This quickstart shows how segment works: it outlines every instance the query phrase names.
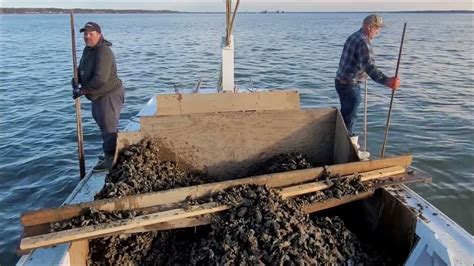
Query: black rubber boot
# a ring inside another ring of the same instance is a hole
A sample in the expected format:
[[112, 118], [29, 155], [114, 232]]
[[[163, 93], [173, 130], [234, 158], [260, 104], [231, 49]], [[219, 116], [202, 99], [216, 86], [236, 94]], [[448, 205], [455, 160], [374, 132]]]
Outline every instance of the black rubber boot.
[[111, 169], [112, 168], [113, 160], [113, 156], [109, 155], [105, 155], [104, 158], [104, 160], [97, 162], [99, 163], [95, 166], [94, 167], [92, 171], [94, 172], [98, 172], [107, 171]]

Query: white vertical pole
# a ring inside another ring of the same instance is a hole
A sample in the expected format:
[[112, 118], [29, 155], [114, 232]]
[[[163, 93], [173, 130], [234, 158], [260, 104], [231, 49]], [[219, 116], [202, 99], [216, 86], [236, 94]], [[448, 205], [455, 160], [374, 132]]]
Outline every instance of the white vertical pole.
[[231, 40], [229, 45], [227, 45], [227, 40], [225, 36], [222, 39], [221, 47], [222, 49], [222, 87], [223, 91], [234, 91], [234, 48], [233, 35], [229, 35]]
[[367, 101], [368, 93], [368, 84], [366, 79], [365, 81], [365, 87], [364, 106], [364, 148], [363, 146], [364, 151], [367, 151], [367, 134], [368, 134], [367, 130], [368, 116], [367, 118], [368, 112], [367, 114], [368, 108], [368, 99]]

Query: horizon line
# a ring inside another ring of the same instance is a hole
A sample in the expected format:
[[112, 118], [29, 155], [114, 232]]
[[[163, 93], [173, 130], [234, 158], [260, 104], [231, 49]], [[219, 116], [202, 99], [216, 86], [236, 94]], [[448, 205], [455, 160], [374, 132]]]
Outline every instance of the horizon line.
[[[121, 11], [125, 12], [129, 11], [138, 12], [158, 12], [181, 13], [214, 13], [218, 14], [221, 13], [225, 13], [225, 11], [185, 11], [165, 9], [140, 9], [118, 8], [108, 9], [110, 8], [69, 8], [47, 7], [1, 7], [0, 11], [15, 9], [24, 10], [22, 9], [45, 10], [51, 9], [62, 10], [80, 10], [103, 11]], [[409, 13], [420, 12], [461, 12], [474, 13], [474, 10], [462, 9], [431, 10], [427, 9], [417, 10], [407, 10], [373, 11], [311, 11], [285, 11], [284, 9], [280, 10], [279, 9], [273, 10], [264, 9], [259, 11], [238, 11], [238, 13], [259, 13], [263, 12], [272, 13], [280, 12], [289, 13], [396, 13], [405, 12]]]

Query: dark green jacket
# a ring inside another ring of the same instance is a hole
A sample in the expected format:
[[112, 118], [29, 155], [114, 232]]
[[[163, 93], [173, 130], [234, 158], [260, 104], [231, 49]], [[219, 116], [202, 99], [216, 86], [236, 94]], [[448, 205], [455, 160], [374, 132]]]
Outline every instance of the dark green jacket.
[[112, 45], [108, 40], [104, 40], [92, 48], [85, 46], [78, 69], [80, 85], [90, 92], [85, 95], [89, 100], [93, 101], [110, 92], [122, 88], [122, 83], [117, 74], [117, 68], [114, 55], [110, 47]]

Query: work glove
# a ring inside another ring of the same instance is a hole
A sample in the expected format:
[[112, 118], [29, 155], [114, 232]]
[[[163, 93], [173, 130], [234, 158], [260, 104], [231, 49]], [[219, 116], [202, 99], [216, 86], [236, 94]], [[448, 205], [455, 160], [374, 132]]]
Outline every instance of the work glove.
[[84, 95], [84, 93], [82, 89], [78, 87], [77, 87], [73, 89], [73, 99], [75, 99], [83, 95]]
[[390, 87], [393, 90], [395, 90], [399, 88], [400, 84], [400, 79], [396, 77], [391, 77], [387, 79], [386, 86]]
[[76, 89], [80, 88], [79, 87], [79, 84], [75, 82], [74, 78], [72, 78], [71, 81], [71, 85], [73, 90]]

